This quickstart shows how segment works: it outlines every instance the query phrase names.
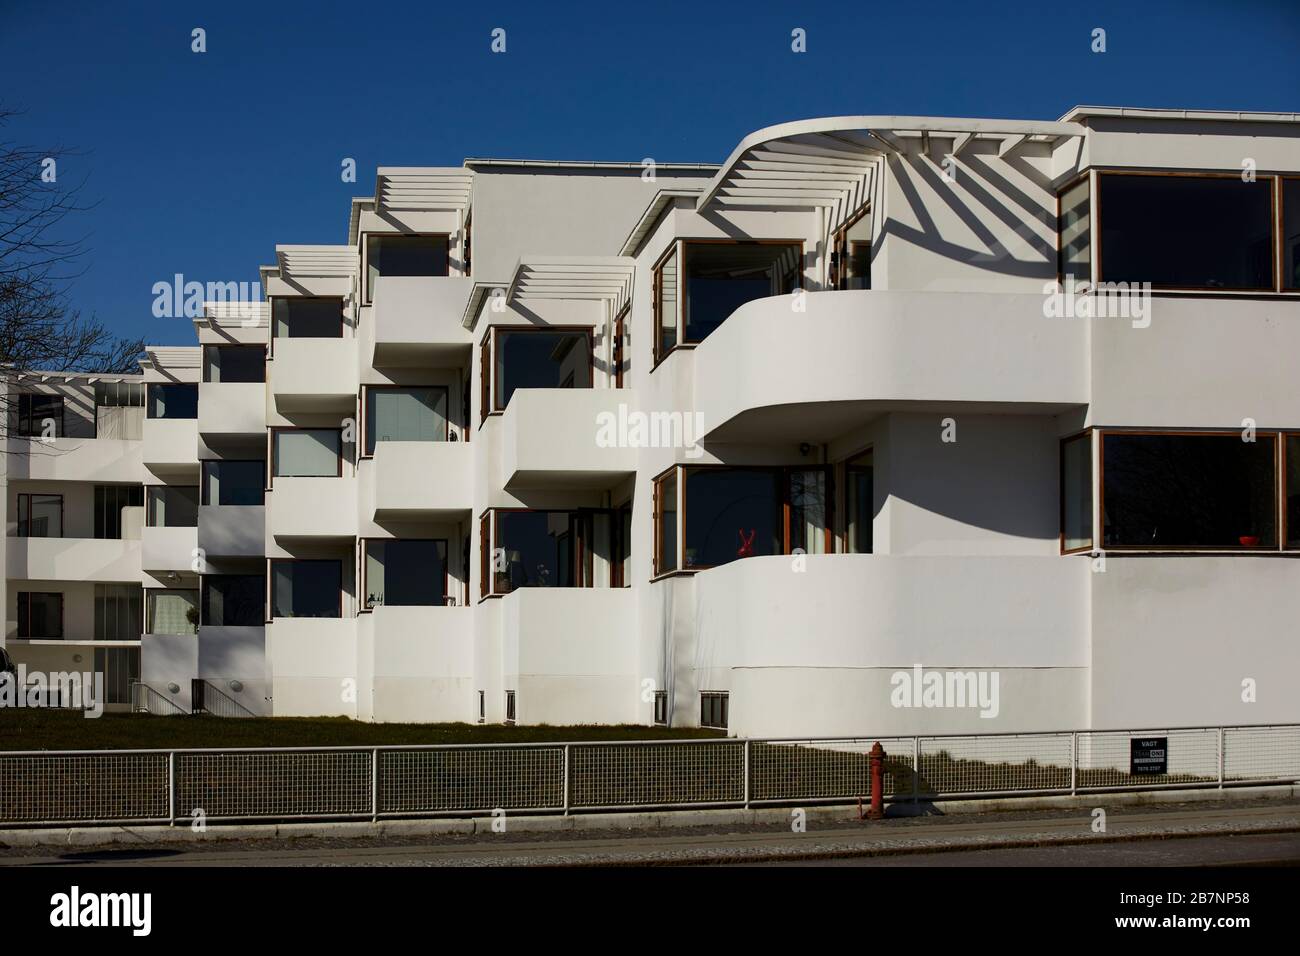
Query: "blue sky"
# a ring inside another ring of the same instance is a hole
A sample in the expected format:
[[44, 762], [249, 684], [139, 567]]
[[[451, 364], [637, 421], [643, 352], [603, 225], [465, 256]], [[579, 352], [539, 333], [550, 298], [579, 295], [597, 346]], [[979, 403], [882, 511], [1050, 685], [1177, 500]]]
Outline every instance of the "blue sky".
[[[870, 2], [617, 3], [289, 2], [0, 2], [0, 103], [25, 111], [0, 133], [4, 141], [77, 150], [59, 168], [61, 182], [85, 180], [83, 197], [96, 205], [76, 218], [68, 231], [86, 238], [87, 255], [72, 290], [73, 304], [121, 331], [164, 345], [193, 342], [189, 320], [153, 318], [151, 285], [178, 272], [198, 281], [257, 281], [256, 266], [272, 261], [274, 244], [344, 242], [350, 196], [372, 192], [376, 165], [459, 165], [465, 156], [721, 162], [744, 134], [766, 125], [807, 116], [870, 113], [1055, 119], [1074, 104], [1300, 111], [1300, 0], [1089, 2], [1046, 13], [1044, 2], [882, 4]], [[348, 156], [357, 160], [358, 182], [342, 183], [339, 164]], [[206, 29], [207, 53], [190, 52], [192, 28]], [[1108, 31], [1105, 54], [1089, 49], [1094, 27]], [[505, 28], [507, 53], [490, 52], [490, 33]], [[793, 28], [807, 30], [807, 53], [792, 53]]]

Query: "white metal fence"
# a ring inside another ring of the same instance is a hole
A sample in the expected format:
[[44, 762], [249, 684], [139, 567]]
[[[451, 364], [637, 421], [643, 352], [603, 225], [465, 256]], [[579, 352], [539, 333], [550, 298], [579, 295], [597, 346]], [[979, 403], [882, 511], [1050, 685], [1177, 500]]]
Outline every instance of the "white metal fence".
[[[847, 803], [870, 796], [870, 749], [878, 740], [885, 749], [885, 796], [894, 801], [1281, 784], [1300, 781], [1300, 725], [1251, 726], [1059, 732], [962, 736], [677, 740], [377, 747], [41, 752], [0, 752], [0, 827], [185, 822], [201, 811], [208, 822], [303, 819], [371, 819], [489, 813], [494, 810], [529, 813]], [[1134, 762], [1139, 746], [1146, 763]]]

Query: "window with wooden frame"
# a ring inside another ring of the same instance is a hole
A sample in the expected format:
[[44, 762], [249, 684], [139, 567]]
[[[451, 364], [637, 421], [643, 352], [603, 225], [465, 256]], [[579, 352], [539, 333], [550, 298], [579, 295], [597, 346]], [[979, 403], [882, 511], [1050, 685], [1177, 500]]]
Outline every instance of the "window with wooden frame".
[[273, 427], [270, 431], [272, 462], [271, 477], [341, 477], [343, 464], [342, 445], [342, 428], [307, 428]]
[[491, 355], [492, 335], [490, 327], [485, 333], [480, 345], [480, 409], [479, 422], [480, 426], [486, 421], [491, 411], [491, 401], [492, 359]]
[[534, 327], [494, 326], [489, 331], [491, 361], [488, 366], [491, 372], [488, 407], [492, 413], [504, 411], [515, 391], [522, 388], [593, 388], [594, 370], [593, 331], [591, 327]]
[[1282, 285], [1278, 267], [1278, 176], [1260, 175], [1247, 182], [1240, 173], [1125, 171], [1102, 171], [1097, 174], [1097, 206], [1094, 217], [1099, 282], [1151, 283], [1152, 289], [1231, 292], [1281, 291]]
[[1063, 283], [1068, 279], [1078, 284], [1091, 282], [1092, 255], [1091, 176], [1086, 173], [1058, 193], [1056, 198], [1057, 220], [1057, 269], [1058, 281]]
[[1287, 432], [1282, 434], [1281, 439], [1283, 446], [1281, 454], [1282, 471], [1281, 486], [1283, 490], [1282, 512], [1283, 530], [1283, 548], [1290, 550], [1300, 549], [1300, 432]]
[[871, 286], [872, 236], [872, 223], [869, 204], [856, 212], [835, 232], [829, 266], [828, 283], [831, 288], [838, 290], [869, 290]]
[[450, 440], [450, 424], [448, 415], [449, 391], [448, 386], [379, 386], [365, 385], [363, 391], [365, 434], [365, 457], [374, 456], [376, 443], [380, 441], [427, 441], [444, 442]]
[[1093, 498], [1092, 429], [1061, 439], [1059, 449], [1060, 541], [1061, 554], [1068, 554], [1089, 551], [1093, 548]]
[[[675, 569], [697, 571], [753, 556], [801, 553], [822, 554], [834, 552], [831, 507], [831, 466], [676, 466], [674, 475], [664, 474], [656, 481], [656, 509], [657, 575]], [[681, 511], [681, 550], [676, 549], [676, 510]]]
[[382, 276], [415, 277], [439, 277], [449, 275], [450, 234], [439, 234], [364, 233], [362, 238], [365, 305], [372, 304], [376, 282]]
[[614, 373], [614, 387], [618, 389], [624, 388], [625, 374], [627, 369], [626, 340], [627, 333], [626, 321], [631, 305], [624, 307], [619, 313], [614, 322], [613, 333], [613, 341], [611, 351], [611, 361]]
[[1259, 431], [1247, 442], [1240, 430], [1194, 432], [1128, 431], [1102, 430], [1099, 435], [1100, 503], [1103, 547], [1113, 550], [1269, 550], [1279, 548], [1279, 433]]
[[1286, 176], [1280, 178], [1279, 194], [1280, 206], [1278, 219], [1280, 226], [1280, 261], [1281, 287], [1283, 291], [1300, 291], [1300, 177]]
[[[527, 587], [595, 587], [595, 555], [612, 555], [614, 514], [611, 509], [540, 510], [517, 508], [495, 508], [487, 510], [480, 520], [481, 551], [490, 557], [481, 560], [484, 582], [480, 587], [480, 597], [499, 596]], [[611, 566], [608, 580], [613, 587], [614, 574]]]
[[804, 242], [791, 240], [677, 239], [654, 265], [653, 308], [655, 319], [655, 361], [657, 366], [674, 348], [699, 345], [739, 307], [756, 299], [786, 294], [801, 286], [804, 257]]
[[364, 609], [370, 610], [378, 606], [445, 606], [448, 602], [449, 573], [448, 560], [448, 543], [446, 539], [425, 539], [396, 538], [392, 539], [362, 539]]
[[30, 493], [17, 494], [17, 518], [16, 537], [43, 537], [58, 538], [63, 536], [63, 495]]

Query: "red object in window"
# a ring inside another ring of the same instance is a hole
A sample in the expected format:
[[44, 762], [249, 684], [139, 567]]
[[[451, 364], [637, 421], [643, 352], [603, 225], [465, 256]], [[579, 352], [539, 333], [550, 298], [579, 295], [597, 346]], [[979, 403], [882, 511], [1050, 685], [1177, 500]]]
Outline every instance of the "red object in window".
[[742, 543], [737, 552], [737, 557], [741, 558], [753, 556], [753, 543], [756, 533], [754, 529], [751, 529], [747, 537], [742, 529], [737, 529]]

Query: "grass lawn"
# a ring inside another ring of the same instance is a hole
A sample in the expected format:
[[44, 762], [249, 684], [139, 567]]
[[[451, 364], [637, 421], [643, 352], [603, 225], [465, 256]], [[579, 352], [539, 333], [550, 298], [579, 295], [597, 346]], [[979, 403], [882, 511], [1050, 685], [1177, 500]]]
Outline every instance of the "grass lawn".
[[361, 746], [667, 739], [723, 737], [722, 732], [687, 728], [668, 728], [633, 725], [531, 726], [369, 723], [343, 718], [260, 718], [228, 719], [206, 716], [160, 716], [115, 713], [88, 720], [78, 712], [21, 708], [0, 710], [0, 751], [338, 746]]

